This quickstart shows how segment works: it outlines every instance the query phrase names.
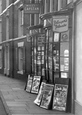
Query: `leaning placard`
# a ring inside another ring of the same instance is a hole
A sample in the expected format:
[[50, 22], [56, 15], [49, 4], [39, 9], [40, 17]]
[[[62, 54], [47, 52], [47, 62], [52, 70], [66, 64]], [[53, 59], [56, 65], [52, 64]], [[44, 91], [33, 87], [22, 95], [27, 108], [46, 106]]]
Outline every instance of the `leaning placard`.
[[35, 100], [34, 101], [35, 104], [39, 106], [41, 102], [43, 93], [46, 83], [44, 82], [42, 82], [40, 88], [39, 92]]
[[68, 85], [60, 84], [55, 84], [54, 90], [53, 103], [53, 110], [64, 111], [66, 111], [67, 95], [68, 91]]
[[51, 102], [52, 104], [51, 100], [52, 102], [52, 97], [54, 85], [50, 84], [46, 84], [44, 90], [43, 91], [42, 98], [41, 102], [40, 107], [47, 109], [50, 109], [51, 107]]
[[35, 93], [38, 94], [40, 84], [41, 78], [41, 76], [34, 76], [32, 86], [31, 93]]
[[26, 87], [26, 91], [29, 92], [31, 91], [32, 83], [32, 78], [33, 80], [32, 76], [28, 75], [28, 77]]

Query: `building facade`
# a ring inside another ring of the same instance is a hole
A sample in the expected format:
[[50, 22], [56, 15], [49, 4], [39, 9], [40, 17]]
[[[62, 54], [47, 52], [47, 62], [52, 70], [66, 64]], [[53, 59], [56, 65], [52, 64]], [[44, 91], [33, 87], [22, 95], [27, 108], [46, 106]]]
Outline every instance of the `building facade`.
[[[68, 110], [76, 115], [81, 115], [82, 113], [82, 98], [81, 100], [82, 94], [82, 87], [81, 83], [82, 79], [81, 75], [82, 75], [81, 71], [82, 63], [81, 64], [82, 56], [81, 49], [82, 51], [81, 37], [82, 29], [81, 25], [82, 15], [81, 10], [82, 12], [82, 0], [0, 0], [0, 73], [5, 75], [11, 77], [22, 79], [26, 79], [27, 75], [27, 74], [31, 74], [31, 43], [27, 40], [29, 32], [27, 31], [27, 27], [37, 26], [39, 24], [43, 25], [43, 27], [41, 31], [45, 31], [44, 32], [47, 37], [45, 38], [50, 38], [50, 37], [54, 38], [54, 36], [58, 35], [63, 36], [63, 32], [68, 32], [66, 29], [62, 32], [54, 31], [52, 30], [54, 23], [53, 24], [51, 20], [56, 20], [60, 18], [60, 19], [66, 16], [67, 16], [69, 21], [68, 26], [69, 31], [69, 43], [67, 40], [65, 45], [66, 49], [68, 44], [68, 48], [70, 52], [69, 52], [69, 56], [68, 56], [68, 52], [66, 52], [67, 54], [63, 56], [62, 53], [61, 54], [59, 58], [62, 66], [61, 65], [59, 77], [61, 76], [65, 77], [70, 78], [71, 82], [71, 88], [70, 92], [71, 98], [71, 102], [69, 106], [71, 105], [71, 108]], [[65, 58], [69, 60], [69, 71], [65, 73], [64, 69], [68, 70], [67, 65], [65, 69], [63, 62], [64, 63], [63, 59]], [[61, 50], [64, 45], [65, 44], [60, 41], [60, 52], [62, 52]], [[50, 76], [52, 72], [52, 76], [54, 75], [53, 72], [48, 69], [48, 73], [46, 70], [46, 77], [50, 71]], [[53, 81], [53, 77], [49, 76], [48, 81]], [[32, 8], [36, 7], [31, 5], [34, 5], [35, 3], [37, 7], [36, 11]], [[46, 50], [46, 57], [48, 52]], [[53, 46], [52, 42], [49, 43]], [[47, 49], [48, 48], [47, 46], [50, 44], [46, 45], [45, 43]], [[49, 65], [45, 65], [46, 68]], [[50, 57], [49, 60], [51, 60]], [[54, 60], [54, 58], [51, 59]], [[63, 57], [66, 56], [67, 56], [67, 57]], [[50, 64], [49, 67], [51, 66]]]

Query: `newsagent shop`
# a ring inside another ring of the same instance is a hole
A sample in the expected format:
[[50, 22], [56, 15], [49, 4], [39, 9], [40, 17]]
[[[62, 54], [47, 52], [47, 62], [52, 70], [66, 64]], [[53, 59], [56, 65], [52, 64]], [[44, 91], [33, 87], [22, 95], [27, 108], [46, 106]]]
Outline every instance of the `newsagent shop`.
[[72, 113], [73, 111], [73, 90], [72, 71], [73, 71], [72, 64], [72, 21], [72, 11], [73, 9], [72, 8], [67, 10], [62, 10], [58, 12], [54, 12], [46, 14], [41, 15], [41, 17], [40, 17], [43, 22], [43, 26], [41, 25], [32, 26], [28, 28], [29, 32], [29, 36], [27, 37], [27, 41], [31, 42], [31, 74], [29, 75], [28, 76], [27, 82], [25, 88], [26, 91], [32, 93], [38, 94], [35, 100], [34, 101], [35, 104], [41, 107], [46, 109], [50, 109], [58, 111], [62, 111], [68, 113]]

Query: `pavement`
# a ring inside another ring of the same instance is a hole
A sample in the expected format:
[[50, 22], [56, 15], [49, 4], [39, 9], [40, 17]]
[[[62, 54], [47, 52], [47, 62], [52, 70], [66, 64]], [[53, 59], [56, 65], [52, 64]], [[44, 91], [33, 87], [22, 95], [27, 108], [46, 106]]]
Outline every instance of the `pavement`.
[[0, 97], [0, 115], [7, 115], [5, 109], [2, 101]]
[[73, 114], [62, 112], [60, 112], [52, 110], [48, 110], [41, 108], [33, 103], [33, 102], [36, 98], [37, 95], [36, 94], [32, 94], [27, 92], [24, 90], [25, 86], [25, 82], [24, 81], [13, 78], [8, 77], [3, 75], [0, 75], [0, 96], [4, 105], [5, 109], [7, 113], [7, 115], [51, 115], [49, 114], [54, 115], [73, 115]]

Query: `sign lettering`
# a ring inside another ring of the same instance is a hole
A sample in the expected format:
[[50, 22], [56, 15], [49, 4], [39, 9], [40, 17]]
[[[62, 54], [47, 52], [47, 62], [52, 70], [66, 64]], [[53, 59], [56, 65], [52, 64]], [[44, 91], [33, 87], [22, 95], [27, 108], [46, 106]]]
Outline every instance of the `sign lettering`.
[[57, 16], [53, 17], [53, 31], [59, 32], [63, 32], [68, 30], [68, 17], [66, 16], [58, 16], [56, 17]]

